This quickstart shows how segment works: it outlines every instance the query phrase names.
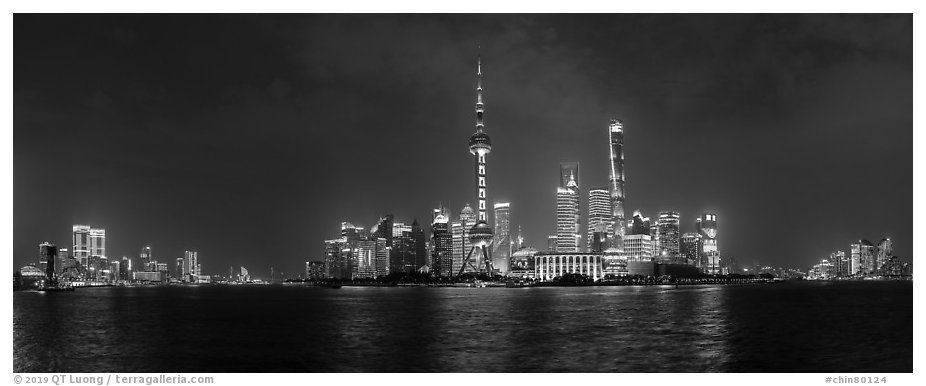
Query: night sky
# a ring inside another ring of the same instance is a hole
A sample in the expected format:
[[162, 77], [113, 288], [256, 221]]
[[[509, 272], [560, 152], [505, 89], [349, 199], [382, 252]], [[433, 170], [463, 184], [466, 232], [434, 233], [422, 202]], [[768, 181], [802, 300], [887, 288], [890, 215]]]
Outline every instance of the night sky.
[[626, 216], [638, 209], [651, 218], [664, 209], [681, 212], [682, 232], [695, 232], [694, 219], [705, 210], [717, 213], [720, 254], [750, 265], [755, 263], [806, 268], [835, 250], [846, 251], [853, 240], [892, 238], [897, 256], [912, 261], [913, 151], [913, 16], [909, 15], [217, 15], [14, 15], [13, 166], [13, 263], [16, 268], [37, 260], [39, 242], [48, 241], [69, 248], [72, 223], [106, 227], [108, 257], [137, 256], [142, 246], [151, 245], [155, 259], [171, 261], [188, 249], [197, 250], [205, 274], [227, 274], [229, 266], [246, 266], [255, 277], [267, 277], [271, 266], [293, 277], [303, 272], [305, 260], [322, 260], [325, 239], [338, 238], [342, 220], [369, 228], [382, 214], [393, 213], [397, 221], [429, 223], [431, 208], [449, 205], [455, 220], [465, 202], [476, 203], [468, 138], [474, 132], [476, 45], [481, 45], [484, 77], [485, 125], [494, 147], [488, 158], [488, 202], [511, 201], [512, 233], [520, 224], [527, 244], [543, 250], [555, 226], [555, 197], [560, 161], [579, 161], [584, 229], [588, 189], [608, 186], [608, 119], [620, 118], [625, 126]]

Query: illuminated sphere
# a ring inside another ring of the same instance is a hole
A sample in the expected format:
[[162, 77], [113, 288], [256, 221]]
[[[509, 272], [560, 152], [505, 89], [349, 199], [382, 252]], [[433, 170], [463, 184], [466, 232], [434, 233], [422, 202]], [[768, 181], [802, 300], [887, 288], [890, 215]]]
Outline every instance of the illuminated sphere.
[[491, 227], [484, 221], [479, 221], [470, 229], [469, 238], [471, 244], [475, 246], [484, 247], [490, 243], [493, 237], [493, 231]]
[[471, 154], [476, 154], [482, 151], [482, 154], [488, 154], [491, 150], [491, 142], [489, 137], [485, 132], [477, 132], [472, 135], [469, 142], [470, 146], [469, 146]]

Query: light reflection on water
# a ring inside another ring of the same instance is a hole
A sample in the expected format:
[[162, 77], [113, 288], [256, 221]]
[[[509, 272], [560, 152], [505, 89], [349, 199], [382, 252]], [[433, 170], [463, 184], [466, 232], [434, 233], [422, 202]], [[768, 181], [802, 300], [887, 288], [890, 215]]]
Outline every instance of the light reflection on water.
[[[350, 372], [691, 372], [912, 371], [912, 285], [901, 283], [854, 283], [831, 286], [790, 283], [759, 286], [491, 288], [402, 288], [344, 287], [340, 289], [273, 286], [249, 287], [224, 286], [80, 289], [72, 293], [14, 293], [14, 372]], [[843, 320], [835, 334], [819, 328], [831, 322], [829, 307], [852, 313], [841, 300], [847, 293], [856, 307], [880, 308], [890, 316], [877, 318], [874, 312]], [[867, 370], [845, 360], [865, 356]], [[865, 332], [867, 339], [838, 339]]]

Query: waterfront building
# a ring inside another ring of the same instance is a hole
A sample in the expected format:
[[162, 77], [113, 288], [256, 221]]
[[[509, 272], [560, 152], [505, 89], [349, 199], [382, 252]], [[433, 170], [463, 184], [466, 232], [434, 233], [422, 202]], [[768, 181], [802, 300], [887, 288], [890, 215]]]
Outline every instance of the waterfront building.
[[464, 265], [464, 261], [467, 253], [472, 247], [469, 238], [469, 231], [476, 222], [477, 216], [471, 206], [467, 203], [461, 211], [459, 215], [459, 221], [455, 221], [451, 223], [451, 231], [453, 239], [453, 261], [452, 265], [453, 269], [453, 275], [457, 275], [461, 272], [472, 272], [474, 271], [471, 265]]
[[702, 248], [702, 239], [699, 233], [688, 232], [683, 234], [680, 241], [680, 257], [678, 263], [682, 264], [697, 265], [700, 259]]
[[613, 229], [615, 233], [612, 238], [612, 247], [616, 248], [620, 251], [623, 251], [623, 238], [625, 234], [624, 207], [624, 186], [625, 182], [624, 169], [623, 138], [623, 126], [622, 122], [616, 119], [611, 119], [609, 125], [610, 155], [609, 192], [611, 200], [611, 206], [613, 221]]
[[351, 269], [352, 251], [346, 237], [342, 237], [325, 241], [325, 270], [327, 278], [348, 279], [351, 277]]
[[148, 271], [153, 272], [157, 269], [151, 269], [151, 263], [153, 262], [151, 250], [150, 246], [142, 247], [139, 257], [141, 271]]
[[412, 233], [414, 249], [414, 257], [412, 261], [412, 270], [420, 272], [423, 268], [426, 272], [429, 270], [428, 265], [429, 258], [426, 237], [423, 230], [416, 219], [413, 219], [412, 229]]
[[195, 281], [195, 277], [201, 273], [198, 270], [198, 253], [195, 251], [188, 251], [190, 250], [184, 252], [184, 262], [183, 281], [191, 282]]
[[535, 268], [534, 277], [542, 281], [552, 281], [555, 277], [560, 277], [566, 274], [579, 274], [586, 275], [593, 280], [596, 281], [603, 276], [602, 267], [602, 254], [596, 254], [573, 252], [575, 253], [534, 253], [534, 261]]
[[494, 221], [495, 228], [494, 235], [494, 241], [492, 245], [493, 266], [497, 269], [499, 274], [504, 275], [508, 273], [510, 258], [513, 250], [512, 239], [510, 231], [510, 203], [506, 202], [494, 203], [494, 212], [495, 216]]
[[849, 259], [846, 258], [845, 252], [841, 251], [837, 251], [830, 254], [829, 261], [833, 264], [834, 268], [834, 275], [837, 277], [845, 277], [849, 275]]
[[161, 272], [153, 271], [140, 271], [138, 272], [134, 272], [133, 276], [133, 280], [143, 282], [159, 283], [162, 282], [162, 276]]
[[[589, 190], [589, 202], [587, 232], [587, 243], [589, 252], [601, 252], [609, 247], [608, 239], [613, 233], [613, 215], [610, 204], [610, 195], [608, 189], [600, 188]], [[599, 233], [597, 241], [595, 234]], [[603, 243], [607, 245], [600, 245]]]
[[75, 224], [73, 226], [72, 239], [72, 245], [73, 257], [84, 270], [89, 269], [90, 245], [90, 231], [91, 227], [88, 225], [81, 225]]
[[89, 232], [90, 250], [89, 252], [90, 256], [96, 263], [93, 267], [97, 273], [96, 279], [99, 279], [103, 269], [107, 264], [106, 250], [105, 246], [106, 244], [105, 229], [101, 228], [93, 228], [91, 227]]
[[[559, 183], [558, 187], [572, 190], [575, 194], [575, 224], [574, 226], [576, 235], [582, 235], [581, 226], [581, 189], [579, 169], [579, 162], [561, 162], [560, 166]], [[587, 246], [583, 247], [582, 242], [583, 237], [577, 237], [575, 241], [576, 247], [575, 252], [586, 250]]]
[[[489, 247], [492, 243], [493, 237], [493, 230], [487, 223], [486, 209], [487, 191], [487, 156], [492, 150], [490, 138], [485, 132], [483, 119], [484, 111], [481, 64], [481, 57], [477, 59], [476, 112], [476, 131], [469, 139], [469, 152], [475, 156], [475, 189], [478, 205], [476, 209], [478, 214], [476, 222], [469, 230], [468, 238], [471, 245], [470, 250], [465, 259], [459, 273], [462, 274], [467, 265], [476, 270], [482, 268], [485, 272], [494, 273]], [[484, 265], [474, 265], [473, 253], [476, 252], [475, 261], [482, 260]]]
[[877, 245], [875, 249], [875, 265], [874, 269], [879, 275], [882, 269], [889, 261], [893, 254], [892, 241], [888, 238], [883, 238]]
[[389, 272], [389, 255], [391, 248], [384, 237], [377, 237], [375, 240], [375, 266], [374, 271], [375, 277], [386, 276]]
[[431, 226], [432, 230], [431, 244], [432, 244], [431, 258], [432, 264], [432, 272], [437, 276], [448, 277], [453, 275], [453, 235], [450, 226], [450, 218], [445, 208], [434, 209]]
[[44, 272], [47, 280], [51, 281], [55, 281], [57, 277], [56, 272], [56, 267], [57, 249], [56, 245], [48, 242], [42, 242], [39, 247], [40, 254], [39, 259], [39, 269]]
[[324, 262], [316, 261], [307, 261], [305, 271], [305, 278], [308, 280], [315, 281], [324, 279], [326, 277], [325, 270], [325, 266]]
[[249, 272], [245, 267], [241, 266], [240, 269], [240, 274], [238, 280], [238, 281], [243, 282], [250, 282], [251, 280], [251, 276], [250, 278]]
[[[53, 268], [52, 273], [54, 274], [55, 260], [57, 256], [57, 247], [52, 243], [46, 241], [39, 244], [39, 248], [38, 261], [37, 268], [44, 272], [48, 272], [48, 267], [50, 264]], [[49, 251], [55, 252], [49, 255]], [[50, 279], [53, 275], [49, 275]]]
[[865, 277], [867, 277], [875, 275], [875, 263], [876, 265], [874, 246], [869, 240], [859, 240], [859, 248], [860, 274]]
[[579, 223], [579, 191], [575, 179], [571, 176], [565, 187], [557, 187], [557, 202], [556, 233], [557, 238], [556, 251], [562, 253], [579, 252], [579, 241], [581, 238], [578, 227]]
[[[183, 281], [184, 273], [184, 263], [185, 259], [182, 257], [178, 257], [175, 261], [175, 278], [180, 281]], [[232, 276], [231, 272], [232, 270], [230, 266], [230, 271], [229, 280]]]
[[351, 279], [364, 278], [373, 278], [376, 274], [376, 242], [368, 239], [361, 239], [363, 240], [358, 240], [353, 248], [356, 251], [355, 256], [351, 256]]
[[513, 253], [511, 257], [507, 276], [512, 277], [518, 277], [523, 279], [534, 278], [536, 273], [535, 266], [535, 256], [538, 252], [536, 249], [528, 247], [519, 249]]
[[629, 234], [624, 236], [624, 255], [628, 261], [651, 261], [653, 256], [652, 254], [653, 248], [651, 238], [649, 234]]
[[808, 279], [815, 280], [829, 280], [835, 278], [835, 269], [833, 265], [830, 261], [826, 259], [822, 259], [819, 263], [814, 265], [808, 274]]
[[62, 273], [66, 266], [69, 259], [71, 259], [68, 248], [58, 248], [56, 266], [56, 270], [58, 274]]
[[593, 253], [601, 253], [608, 248], [609, 242], [608, 223], [598, 223], [591, 230], [591, 239], [589, 243], [588, 252]]
[[679, 213], [672, 211], [664, 211], [659, 213], [659, 217], [657, 222], [658, 236], [656, 248], [658, 253], [655, 257], [661, 262], [674, 262], [680, 254], [679, 245]]
[[720, 260], [717, 239], [717, 218], [716, 214], [710, 213], [704, 213], [696, 221], [696, 227], [701, 238], [701, 251], [699, 260], [697, 265], [703, 272], [715, 274], [719, 272], [717, 268], [720, 264]]
[[854, 243], [850, 245], [849, 269], [848, 274], [850, 276], [855, 276], [860, 274], [862, 270], [861, 265], [861, 247], [860, 243]]

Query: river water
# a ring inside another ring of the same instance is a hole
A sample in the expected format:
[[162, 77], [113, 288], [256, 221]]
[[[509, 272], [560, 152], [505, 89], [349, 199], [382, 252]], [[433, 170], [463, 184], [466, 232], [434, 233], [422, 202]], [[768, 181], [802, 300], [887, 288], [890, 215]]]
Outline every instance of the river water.
[[14, 332], [13, 362], [14, 372], [640, 372], [913, 372], [913, 282], [865, 282], [794, 282], [775, 284], [710, 286], [490, 288], [436, 288], [256, 286], [189, 286], [85, 288], [59, 293], [15, 292], [13, 304]]

